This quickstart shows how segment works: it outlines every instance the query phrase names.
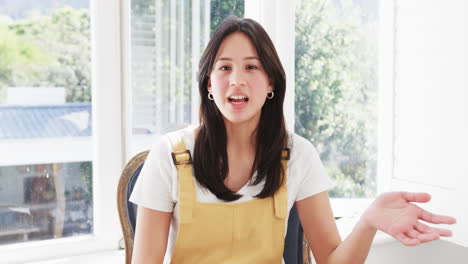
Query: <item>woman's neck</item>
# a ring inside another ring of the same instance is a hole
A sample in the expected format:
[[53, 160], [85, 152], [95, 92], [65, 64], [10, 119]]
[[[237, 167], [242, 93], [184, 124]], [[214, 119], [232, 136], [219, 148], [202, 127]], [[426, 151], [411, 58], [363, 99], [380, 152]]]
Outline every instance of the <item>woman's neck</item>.
[[256, 139], [256, 135], [255, 135], [258, 124], [258, 122], [252, 122], [238, 123], [234, 124], [228, 121], [225, 121], [225, 124], [227, 136], [227, 145], [228, 151], [231, 150], [235, 152], [251, 152], [255, 153]]

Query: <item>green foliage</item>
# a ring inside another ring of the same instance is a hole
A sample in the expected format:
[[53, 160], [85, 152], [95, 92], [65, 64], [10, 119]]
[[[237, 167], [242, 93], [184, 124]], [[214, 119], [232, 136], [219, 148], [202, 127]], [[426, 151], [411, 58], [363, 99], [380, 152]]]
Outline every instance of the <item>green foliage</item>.
[[92, 169], [92, 162], [80, 162], [79, 165], [79, 170], [80, 178], [85, 185], [85, 188], [87, 192], [86, 194], [87, 196], [87, 201], [92, 202], [93, 192], [93, 185], [92, 174], [93, 176]]
[[239, 17], [244, 17], [244, 0], [211, 0], [210, 4], [211, 14], [211, 22], [210, 26], [211, 30], [211, 34], [221, 22], [228, 16], [233, 15]]
[[376, 158], [376, 93], [377, 81], [375, 76], [376, 64], [375, 40], [370, 38], [375, 27], [373, 23], [362, 21], [360, 9], [353, 5], [351, 1], [341, 1], [341, 7], [333, 6], [330, 1], [320, 0], [303, 0], [297, 10], [296, 22], [295, 91], [295, 131], [312, 142], [321, 154], [321, 157], [336, 185], [329, 195], [336, 197], [361, 197], [372, 196], [375, 192]]
[[[33, 16], [27, 20], [15, 22], [2, 26], [5, 30], [0, 33], [11, 37], [5, 40], [5, 47], [17, 46], [18, 40], [25, 44], [28, 52], [23, 52], [25, 59], [20, 60], [13, 58], [14, 63], [9, 63], [9, 68], [0, 63], [0, 72], [8, 73], [0, 76], [0, 86], [21, 86], [65, 87], [67, 94], [66, 102], [91, 102], [91, 90], [90, 30], [90, 19], [87, 11], [66, 7], [55, 11], [49, 16]], [[4, 52], [12, 53], [2, 46], [0, 50], [0, 54]]]
[[14, 85], [22, 80], [27, 79], [35, 74], [35, 69], [48, 61], [46, 54], [37, 46], [31, 43], [25, 38], [14, 33], [5, 25], [0, 24], [0, 93], [3, 92], [1, 88]]

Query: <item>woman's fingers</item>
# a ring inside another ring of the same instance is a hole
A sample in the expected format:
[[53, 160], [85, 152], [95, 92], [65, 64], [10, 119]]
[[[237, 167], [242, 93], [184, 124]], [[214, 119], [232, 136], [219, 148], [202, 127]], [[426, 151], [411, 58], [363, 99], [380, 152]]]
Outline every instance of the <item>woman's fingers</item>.
[[426, 233], [433, 232], [433, 228], [429, 226], [418, 221], [415, 225], [415, 229], [422, 233]]
[[451, 231], [447, 229], [431, 227], [427, 225], [420, 222], [417, 222], [415, 226], [415, 229], [420, 232], [423, 233], [436, 233], [440, 236], [448, 237], [453, 235]]
[[420, 233], [418, 237], [416, 238], [422, 243], [423, 243], [439, 239], [441, 237], [436, 233]]
[[440, 215], [434, 214], [423, 209], [420, 210], [419, 219], [420, 219], [430, 223], [437, 224], [454, 224], [456, 223], [456, 219], [452, 217], [443, 215]]
[[[452, 217], [443, 215], [434, 214], [419, 207], [413, 204], [407, 204], [406, 207], [411, 206], [412, 208], [407, 212], [412, 212], [407, 215], [406, 221], [401, 221], [401, 227], [409, 227], [406, 232], [398, 233], [393, 236], [406, 246], [414, 246], [423, 243], [439, 239], [443, 236], [451, 236], [452, 232], [446, 229], [433, 227], [429, 226], [418, 221], [419, 220], [434, 224], [452, 224], [456, 223], [456, 219]], [[428, 193], [422, 193], [402, 192], [400, 197], [402, 197], [407, 203], [411, 203], [415, 202], [420, 203], [424, 203], [430, 201], [431, 197]]]
[[407, 237], [412, 238], [410, 239], [418, 238], [418, 237], [421, 233], [418, 231], [414, 229], [412, 229], [404, 233]]
[[[456, 223], [456, 219], [452, 217], [443, 215], [434, 214], [416, 206], [416, 207], [420, 209], [420, 210], [418, 218], [430, 223], [437, 224], [454, 224]], [[404, 192], [402, 192], [402, 196], [407, 202], [412, 203], [410, 202], [424, 203], [430, 201], [431, 198], [430, 194], [426, 193]]]
[[426, 203], [426, 202], [430, 201], [431, 197], [430, 194], [426, 193], [422, 193], [406, 192], [402, 192], [402, 195], [404, 199], [408, 202]]
[[447, 229], [435, 228], [436, 232], [441, 236], [447, 237], [451, 237], [452, 235], [452, 231]]
[[416, 229], [411, 229], [404, 233], [402, 234], [405, 236], [400, 236], [400, 238], [404, 240], [404, 244], [410, 246], [428, 242], [439, 239], [440, 237], [438, 233], [433, 231], [431, 232], [422, 232], [418, 230], [415, 228]]
[[414, 246], [420, 244], [420, 242], [419, 240], [415, 238], [411, 238], [407, 236], [403, 233], [398, 233], [400, 234], [395, 235], [395, 238], [399, 240], [402, 243], [407, 246]]

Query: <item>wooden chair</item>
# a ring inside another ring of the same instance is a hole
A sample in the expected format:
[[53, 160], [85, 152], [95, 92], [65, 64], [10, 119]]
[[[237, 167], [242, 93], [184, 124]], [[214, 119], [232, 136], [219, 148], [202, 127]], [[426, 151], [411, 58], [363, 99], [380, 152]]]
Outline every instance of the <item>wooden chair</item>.
[[[125, 245], [126, 264], [131, 264], [137, 213], [137, 205], [129, 202], [129, 198], [149, 152], [150, 151], [144, 151], [133, 157], [126, 165], [123, 170], [118, 186], [117, 201], [120, 221], [123, 233]], [[308, 244], [304, 236], [295, 205], [290, 212], [283, 256], [286, 264], [311, 264], [311, 256]]]

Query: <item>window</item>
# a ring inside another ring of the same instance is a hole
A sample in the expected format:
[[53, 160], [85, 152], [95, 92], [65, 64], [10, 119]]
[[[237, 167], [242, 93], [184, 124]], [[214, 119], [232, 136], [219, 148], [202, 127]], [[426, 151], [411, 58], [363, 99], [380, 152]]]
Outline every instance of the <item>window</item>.
[[[50, 193], [54, 191], [59, 200], [56, 204], [66, 208], [63, 214], [51, 219], [48, 228], [54, 230], [60, 230], [60, 217], [64, 217], [63, 228], [68, 228], [67, 219], [81, 221], [83, 216], [88, 217], [87, 222], [88, 227], [77, 225], [83, 230], [67, 232], [61, 238], [52, 234], [53, 239], [32, 239], [32, 235], [28, 235], [29, 243], [16, 243], [24, 239], [16, 235], [16, 242], [0, 244], [0, 256], [9, 263], [22, 263], [36, 260], [65, 257], [104, 250], [115, 249], [119, 237], [119, 224], [115, 201], [118, 179], [124, 162], [122, 140], [121, 79], [116, 77], [121, 75], [120, 36], [120, 25], [121, 7], [119, 1], [107, 0], [94, 1], [74, 0], [61, 1], [41, 1], [35, 4], [36, 11], [23, 12], [32, 17], [45, 20], [57, 9], [66, 11], [65, 21], [53, 17], [52, 21], [58, 24], [56, 28], [51, 29], [42, 24], [31, 24], [47, 45], [44, 54], [51, 53], [55, 54], [64, 49], [71, 54], [54, 60], [46, 56], [38, 57], [49, 63], [36, 68], [31, 65], [21, 66], [15, 73], [23, 73], [28, 70], [26, 77], [46, 77], [36, 83], [13, 86], [10, 98], [14, 96], [16, 104], [21, 100], [21, 104], [38, 105], [46, 103], [59, 108], [47, 113], [41, 123], [33, 120], [42, 116], [30, 112], [32, 108], [26, 107], [21, 109], [22, 113], [15, 116], [26, 116], [31, 118], [22, 123], [13, 123], [23, 130], [25, 124], [44, 128], [28, 131], [32, 136], [14, 140], [1, 140], [0, 162], [3, 169], [16, 172], [22, 177], [39, 177], [35, 181], [7, 178], [14, 187], [35, 184], [46, 193], [41, 198], [35, 199], [43, 202], [51, 197]], [[1, 10], [2, 14], [7, 14], [6, 10], [20, 7], [27, 11], [32, 2], [4, 1]], [[77, 29], [81, 34], [64, 34], [55, 42], [54, 34], [61, 34], [61, 26], [67, 30]], [[75, 200], [79, 197], [87, 200], [87, 208], [81, 206], [79, 214]], [[24, 64], [21, 57], [11, 57], [11, 61]], [[86, 14], [78, 16], [73, 15], [73, 9], [78, 9]], [[78, 89], [71, 89], [68, 83], [78, 82]], [[83, 76], [92, 76], [89, 82], [79, 81]], [[32, 49], [22, 49], [26, 51], [19, 54], [30, 56]], [[88, 25], [79, 23], [84, 17], [88, 17]], [[13, 19], [6, 19], [4, 15], [0, 20], [11, 23]], [[42, 85], [43, 89], [30, 89], [38, 84]], [[54, 87], [55, 83], [61, 83], [61, 90]], [[14, 45], [21, 48], [27, 45], [20, 41], [21, 45]], [[66, 62], [77, 68], [66, 67]], [[52, 181], [46, 180], [47, 176], [54, 177]], [[15, 66], [13, 62], [2, 65]], [[18, 81], [22, 75], [15, 75]], [[88, 193], [80, 193], [84, 188]], [[70, 204], [67, 199], [75, 199]], [[82, 64], [82, 59], [89, 64]], [[71, 209], [76, 212], [67, 213]], [[47, 169], [49, 174], [42, 172]], [[2, 58], [0, 64], [6, 61]], [[2, 121], [0, 128], [4, 128]], [[58, 173], [62, 177], [55, 177]], [[49, 205], [39, 206], [43, 208]]]
[[295, 132], [311, 141], [317, 149], [323, 162], [336, 186], [330, 192], [331, 198], [366, 198], [375, 196], [377, 189], [377, 130], [378, 110], [377, 105], [378, 83], [377, 73], [378, 65], [378, 19], [379, 1], [343, 0], [332, 1], [314, 0], [302, 0], [296, 2], [295, 41]]
[[39, 240], [45, 240], [93, 233], [93, 195], [91, 107], [91, 73], [90, 18], [88, 1], [53, 1], [31, 2], [3, 1], [0, 11], [0, 90], [0, 147], [1, 153], [0, 176], [0, 245]]
[[191, 123], [198, 122], [199, 93], [197, 81], [198, 61], [209, 39], [210, 34], [225, 17], [232, 15], [243, 17], [244, 13], [244, 0], [238, 0], [222, 1], [218, 0], [182, 1], [156, 1], [134, 0], [131, 5], [131, 98], [131, 120], [132, 134], [130, 148], [133, 155], [150, 147], [152, 135], [160, 135], [186, 126]]

